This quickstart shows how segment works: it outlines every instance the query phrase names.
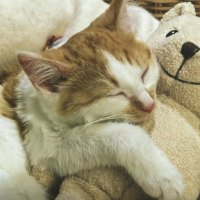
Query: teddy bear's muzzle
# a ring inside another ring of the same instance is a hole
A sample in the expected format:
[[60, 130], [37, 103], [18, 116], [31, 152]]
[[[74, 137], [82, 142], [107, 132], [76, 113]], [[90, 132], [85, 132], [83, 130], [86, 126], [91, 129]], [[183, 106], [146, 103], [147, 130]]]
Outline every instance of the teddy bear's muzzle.
[[185, 75], [186, 70], [188, 70], [188, 64], [189, 64], [191, 59], [200, 51], [200, 48], [198, 46], [191, 42], [187, 42], [183, 44], [180, 52], [183, 57], [183, 60], [181, 64], [178, 68], [175, 75], [171, 74], [165, 67], [161, 65], [162, 68], [165, 73], [170, 77], [177, 81], [188, 84], [195, 85], [200, 85], [200, 79], [199, 81], [195, 81], [188, 79], [185, 77], [184, 76], [189, 73], [186, 73]]

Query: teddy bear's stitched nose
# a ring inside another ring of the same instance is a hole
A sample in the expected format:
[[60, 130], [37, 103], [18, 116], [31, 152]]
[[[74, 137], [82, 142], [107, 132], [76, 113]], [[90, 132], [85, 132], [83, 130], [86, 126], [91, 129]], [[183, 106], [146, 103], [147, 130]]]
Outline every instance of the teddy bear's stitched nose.
[[200, 50], [198, 46], [197, 46], [191, 42], [187, 42], [182, 45], [181, 53], [185, 59], [187, 59], [191, 58]]

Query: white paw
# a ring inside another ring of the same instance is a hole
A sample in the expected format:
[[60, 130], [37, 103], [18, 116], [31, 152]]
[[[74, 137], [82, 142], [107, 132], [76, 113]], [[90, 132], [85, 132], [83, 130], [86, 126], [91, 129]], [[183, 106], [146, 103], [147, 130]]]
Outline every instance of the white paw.
[[35, 179], [27, 174], [25, 175], [9, 176], [9, 175], [5, 173], [5, 174], [0, 173], [0, 200], [46, 200], [47, 198], [46, 194], [42, 188], [43, 187], [39, 185]]
[[[152, 197], [157, 198], [160, 200], [179, 200], [183, 192], [184, 188], [183, 180], [181, 175], [180, 173], [173, 164], [166, 160], [165, 161], [164, 163], [160, 163], [159, 167], [153, 169], [151, 174], [150, 177], [147, 177], [145, 182], [142, 186], [145, 192], [152, 196]], [[161, 165], [164, 164], [164, 166]]]

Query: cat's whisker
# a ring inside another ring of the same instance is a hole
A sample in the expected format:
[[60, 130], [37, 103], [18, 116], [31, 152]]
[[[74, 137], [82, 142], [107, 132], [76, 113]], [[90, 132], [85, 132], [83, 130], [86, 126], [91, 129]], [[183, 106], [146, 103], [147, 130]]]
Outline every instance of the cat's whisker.
[[99, 119], [88, 123], [83, 125], [84, 126], [89, 126], [94, 124], [97, 123], [101, 122], [106, 121], [117, 119], [121, 119], [119, 118], [123, 116], [123, 115], [127, 115], [125, 114], [119, 114], [117, 115], [113, 115], [105, 117]]
[[[120, 114], [107, 116], [91, 122], [84, 124], [83, 127], [85, 127], [101, 122], [108, 122], [110, 120], [118, 120], [122, 119], [120, 120], [125, 121], [129, 123], [133, 124], [133, 120], [130, 118], [133, 118], [133, 114], [122, 113]], [[142, 116], [140, 117], [141, 116], [136, 116], [134, 120], [134, 124], [136, 124], [141, 123], [141, 122], [140, 118], [144, 119], [143, 118]]]

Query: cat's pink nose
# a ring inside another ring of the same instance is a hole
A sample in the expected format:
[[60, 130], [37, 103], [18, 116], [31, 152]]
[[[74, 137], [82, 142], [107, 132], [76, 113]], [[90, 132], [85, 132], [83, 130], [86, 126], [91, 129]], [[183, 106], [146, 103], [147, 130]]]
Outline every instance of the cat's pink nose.
[[138, 99], [140, 104], [139, 107], [142, 111], [146, 112], [150, 112], [154, 109], [155, 105], [155, 101], [154, 100], [150, 95], [149, 93], [144, 90], [143, 91], [142, 90], [138, 96]]
[[153, 101], [151, 102], [147, 103], [149, 104], [144, 104], [141, 106], [141, 110], [145, 112], [150, 112], [154, 109], [155, 105], [155, 102]]

